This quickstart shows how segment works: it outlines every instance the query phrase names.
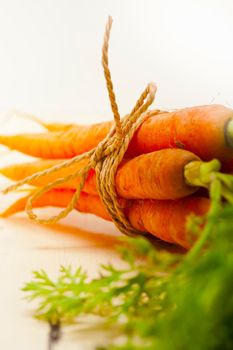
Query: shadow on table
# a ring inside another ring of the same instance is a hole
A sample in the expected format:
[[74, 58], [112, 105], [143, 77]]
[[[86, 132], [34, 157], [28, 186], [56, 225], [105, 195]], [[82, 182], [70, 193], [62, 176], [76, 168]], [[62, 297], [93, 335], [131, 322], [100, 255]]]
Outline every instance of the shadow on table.
[[[119, 241], [119, 237], [123, 237], [117, 233], [112, 233], [108, 234], [106, 233], [96, 232], [93, 228], [93, 231], [83, 229], [76, 226], [70, 225], [65, 223], [59, 222], [60, 223], [50, 224], [42, 227], [47, 231], [51, 231], [53, 233], [61, 235], [67, 235], [81, 239], [86, 242], [91, 242], [92, 247], [108, 249], [112, 249], [116, 247], [116, 245], [124, 244], [123, 242]], [[154, 246], [156, 248], [160, 250], [166, 250], [170, 252], [179, 253], [185, 253], [185, 249], [168, 243], [160, 240], [153, 236], [150, 241]], [[27, 226], [30, 230], [30, 233], [35, 234], [35, 223], [29, 221], [26, 217], [20, 216], [15, 216], [7, 219], [13, 222], [22, 226]], [[57, 249], [64, 249], [64, 247], [44, 246], [42, 247], [38, 247], [35, 249], [46, 249], [50, 250]], [[90, 245], [80, 245], [69, 247], [69, 249], [84, 248], [90, 247]], [[32, 228], [30, 229], [30, 224]]]

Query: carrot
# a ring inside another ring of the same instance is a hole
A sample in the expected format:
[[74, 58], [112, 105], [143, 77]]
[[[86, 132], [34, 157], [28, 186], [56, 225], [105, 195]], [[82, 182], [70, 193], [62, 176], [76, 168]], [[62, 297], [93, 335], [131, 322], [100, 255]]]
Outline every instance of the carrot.
[[200, 159], [192, 153], [184, 150], [174, 149], [164, 149], [162, 150], [142, 155], [129, 160], [125, 161], [119, 166], [115, 176], [115, 185], [117, 194], [121, 197], [129, 199], [175, 199], [183, 197], [195, 192], [199, 188], [187, 185], [184, 175], [184, 170], [186, 165], [190, 164], [194, 161], [199, 161]]
[[[4, 145], [10, 148], [32, 156], [48, 159], [59, 158], [71, 158], [95, 147], [107, 134], [112, 123], [108, 122], [103, 124], [95, 124], [91, 126], [77, 126], [75, 125], [61, 131], [52, 131], [48, 133], [35, 134], [5, 135], [0, 135], [0, 144]], [[54, 125], [50, 128], [55, 128]]]
[[187, 235], [187, 231], [185, 226], [187, 218], [190, 214], [200, 215], [201, 216], [207, 213], [209, 208], [209, 199], [200, 197], [186, 197], [186, 198], [173, 201], [158, 201], [152, 200], [134, 201], [131, 207], [127, 209], [127, 216], [132, 226], [138, 230], [150, 232], [150, 233], [164, 241], [178, 244], [185, 248], [189, 248], [192, 242], [190, 242]]
[[[19, 181], [27, 177], [36, 173], [50, 168], [63, 162], [63, 160], [41, 160], [37, 161], [17, 164], [8, 166], [0, 169], [0, 173], [10, 179], [15, 181]], [[36, 179], [29, 183], [34, 186], [43, 187], [49, 183], [54, 181], [59, 178], [64, 177], [78, 170], [87, 165], [88, 159], [83, 159], [78, 163], [62, 169], [57, 172], [47, 175], [42, 178]], [[97, 195], [98, 193], [96, 187], [95, 177], [94, 174], [95, 174], [94, 170], [90, 170], [90, 171], [84, 186], [83, 191], [87, 193]], [[79, 181], [79, 177], [78, 179], [71, 180], [57, 187], [58, 188], [64, 188], [73, 189], [77, 188]]]
[[224, 165], [223, 168], [224, 171], [229, 173], [232, 174], [233, 174], [233, 158], [230, 162], [226, 162], [228, 163]]
[[168, 113], [162, 113], [157, 116], [150, 118], [142, 124], [136, 132], [128, 149], [128, 155], [135, 155], [169, 147], [174, 148], [181, 148], [191, 151], [197, 155], [203, 160], [208, 161], [214, 158], [219, 159], [222, 163], [226, 163], [233, 159], [233, 134], [232, 130], [233, 124], [233, 110], [220, 105], [208, 105], [196, 107], [187, 108]]
[[63, 131], [67, 130], [74, 125], [71, 124], [57, 123], [47, 123], [43, 121], [39, 118], [35, 116], [24, 112], [19, 112], [17, 111], [13, 114], [21, 118], [25, 118], [35, 122], [43, 127], [49, 131]]
[[65, 131], [71, 128], [72, 127], [74, 126], [71, 124], [53, 123], [45, 123], [39, 120], [38, 119], [38, 123], [42, 126], [49, 131]]
[[49, 158], [72, 158], [75, 154], [72, 145], [74, 142], [74, 134], [65, 132], [61, 132], [54, 132], [39, 134], [25, 134], [8, 136], [6, 135], [0, 135], [0, 143], [10, 148], [11, 149], [16, 150], [29, 155], [48, 159]]
[[65, 131], [69, 129], [73, 126], [72, 124], [56, 123], [48, 123], [44, 122], [40, 119], [33, 115], [30, 115], [26, 114], [25, 117], [27, 117], [29, 119], [33, 120], [49, 131]]
[[[207, 213], [209, 206], [209, 199], [200, 197], [187, 197], [183, 199], [172, 201], [145, 200], [135, 201], [122, 203], [122, 207], [125, 207], [125, 213], [129, 221], [134, 228], [144, 232], [146, 231], [166, 242], [177, 244], [188, 249], [191, 245], [187, 236], [187, 231], [185, 225], [188, 216], [192, 214], [199, 215], [203, 215]], [[49, 206], [66, 207], [74, 194], [74, 190], [62, 189], [54, 189], [44, 194], [34, 203], [34, 207], [44, 207]], [[85, 213], [91, 213], [100, 217], [106, 220], [111, 220], [104, 206], [98, 196], [89, 195], [82, 192], [80, 198], [75, 209]], [[1, 217], [7, 217], [16, 213], [24, 210], [28, 196], [18, 200], [1, 214]]]
[[[204, 160], [210, 160], [217, 157], [224, 164], [233, 159], [233, 110], [221, 105], [206, 105], [195, 107], [182, 109], [171, 112], [156, 112], [143, 123], [136, 132], [127, 150], [126, 157], [131, 157], [165, 148], [182, 148], [190, 151], [196, 154]], [[50, 158], [69, 158], [78, 155], [95, 147], [107, 134], [112, 126], [112, 122], [105, 122], [88, 126], [72, 125], [67, 130], [57, 131], [41, 134], [27, 134], [8, 136], [0, 136], [0, 143], [6, 146], [37, 157]]]
[[[128, 199], [173, 199], [180, 198], [195, 192], [198, 188], [193, 186], [189, 186], [185, 181], [184, 172], [185, 166], [194, 161], [199, 161], [198, 157], [192, 153], [184, 150], [176, 149], [166, 149], [155, 152], [145, 154], [129, 160], [123, 160], [116, 173], [115, 178], [115, 185], [118, 196]], [[0, 169], [0, 173], [16, 181], [21, 180], [39, 171], [41, 171], [59, 163], [60, 161], [54, 160], [46, 161], [45, 160], [30, 163], [18, 164]], [[67, 168], [62, 169], [56, 172], [37, 179], [30, 183], [35, 186], [44, 186], [50, 182], [73, 173], [86, 165], [88, 161], [86, 159]], [[98, 194], [95, 181], [94, 170], [91, 170], [85, 183], [83, 191], [92, 194]], [[63, 188], [77, 188], [79, 182], [79, 178], [60, 185]]]
[[[71, 199], [74, 194], [74, 190], [68, 189], [55, 189], [57, 190], [52, 190], [44, 194], [33, 203], [34, 207], [41, 208], [39, 207], [53, 206], [62, 208], [67, 206]], [[84, 192], [82, 192], [78, 201], [76, 205], [76, 209], [81, 212], [86, 213], [91, 213], [106, 220], [110, 220], [110, 217], [98, 196], [91, 195]], [[3, 212], [0, 215], [2, 218], [8, 217], [14, 214], [25, 210], [25, 206], [29, 197], [30, 196], [28, 196], [21, 198], [14, 203]]]

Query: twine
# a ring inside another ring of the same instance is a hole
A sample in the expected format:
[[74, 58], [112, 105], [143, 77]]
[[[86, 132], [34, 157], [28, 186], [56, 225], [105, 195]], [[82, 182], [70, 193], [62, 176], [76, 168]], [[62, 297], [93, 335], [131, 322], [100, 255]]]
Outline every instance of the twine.
[[[34, 174], [3, 190], [5, 194], [46, 175], [53, 173], [77, 163], [85, 158], [89, 159], [88, 165], [65, 177], [56, 180], [43, 187], [34, 192], [27, 202], [25, 209], [30, 219], [38, 223], [47, 224], [54, 223], [67, 216], [74, 208], [79, 198], [90, 169], [95, 169], [97, 189], [100, 197], [115, 224], [120, 231], [128, 235], [145, 234], [145, 233], [134, 229], [127, 219], [123, 211], [118, 202], [118, 197], [115, 188], [114, 178], [118, 166], [122, 160], [130, 142], [136, 130], [147, 118], [158, 113], [158, 110], [148, 111], [147, 110], [154, 100], [157, 89], [155, 83], [149, 83], [137, 101], [134, 107], [130, 113], [121, 120], [112, 82], [108, 61], [108, 54], [109, 40], [112, 23], [112, 18], [109, 16], [105, 30], [103, 47], [102, 48], [102, 62], [110, 103], [114, 118], [115, 124], [111, 129], [106, 137], [93, 149], [81, 155], [75, 157], [43, 171]], [[58, 214], [47, 219], [40, 218], [33, 212], [33, 202], [45, 193], [57, 186], [68, 181], [79, 177], [80, 181], [76, 190], [70, 202], [67, 207], [59, 212]]]

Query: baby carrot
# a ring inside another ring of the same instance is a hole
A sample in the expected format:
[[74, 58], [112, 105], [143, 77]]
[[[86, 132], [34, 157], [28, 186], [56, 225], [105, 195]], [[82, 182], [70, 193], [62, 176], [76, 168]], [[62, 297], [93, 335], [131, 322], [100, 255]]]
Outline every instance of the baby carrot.
[[[164, 149], [162, 150], [142, 155], [129, 160], [123, 160], [116, 173], [115, 178], [115, 187], [118, 195], [123, 198], [128, 199], [173, 199], [180, 198], [195, 192], [198, 187], [190, 186], [185, 182], [184, 171], [185, 166], [191, 162], [200, 160], [197, 156], [190, 152], [179, 149]], [[14, 180], [21, 180], [37, 172], [48, 168], [60, 162], [55, 160], [46, 161], [44, 160], [30, 163], [18, 164], [0, 169], [0, 173]], [[44, 186], [48, 183], [72, 173], [80, 169], [87, 164], [88, 160], [84, 159], [79, 163], [32, 181], [30, 184], [37, 186]], [[91, 194], [98, 194], [95, 181], [94, 170], [90, 171], [83, 190]], [[79, 182], [79, 178], [60, 185], [63, 188], [77, 188]]]
[[[44, 194], [33, 203], [34, 207], [39, 208], [49, 206], [53, 206], [62, 208], [67, 206], [71, 199], [74, 194], [74, 190], [68, 189], [56, 189], [48, 192]], [[91, 195], [84, 192], [82, 192], [78, 201], [76, 205], [76, 209], [81, 212], [86, 213], [91, 213], [106, 220], [110, 220], [110, 217], [98, 196]], [[25, 210], [25, 207], [29, 196], [21, 198], [11, 205], [5, 211], [0, 214], [0, 217], [5, 218], [10, 216], [14, 214]]]
[[167, 113], [161, 113], [158, 115], [150, 118], [143, 123], [136, 132], [128, 149], [128, 155], [134, 156], [139, 154], [169, 147], [174, 148], [181, 148], [191, 151], [197, 155], [203, 160], [207, 161], [215, 158], [219, 159], [223, 164], [233, 159], [233, 110], [221, 105], [207, 105], [203, 106], [182, 109]]
[[[60, 160], [41, 160], [32, 162], [20, 163], [0, 168], [0, 173], [10, 179], [15, 181], [19, 181], [38, 172], [48, 169], [54, 166], [62, 163], [64, 161], [59, 159]], [[51, 182], [53, 182], [57, 179], [69, 175], [87, 165], [88, 161], [87, 159], [83, 159], [78, 163], [62, 169], [57, 172], [50, 174], [46, 175], [42, 178], [36, 179], [30, 182], [30, 185], [41, 187], [46, 185]], [[84, 186], [83, 191], [87, 193], [97, 195], [98, 193], [96, 188], [95, 175], [94, 177], [95, 172], [91, 169], [88, 176]], [[79, 178], [71, 180], [57, 187], [58, 188], [66, 188], [73, 189], [77, 188], [79, 182]]]
[[[224, 165], [233, 159], [233, 110], [221, 105], [207, 105], [182, 109], [171, 112], [156, 112], [154, 116], [152, 115], [138, 128], [127, 150], [126, 157], [134, 157], [141, 154], [146, 153], [165, 148], [180, 148], [188, 150], [196, 154], [203, 160], [210, 160], [217, 157]], [[106, 122], [87, 126], [73, 125], [66, 130], [60, 131], [55, 131], [38, 135], [34, 134], [28, 134], [8, 136], [0, 136], [0, 143], [6, 146], [37, 157], [48, 158], [68, 158], [80, 154], [93, 148], [106, 136], [112, 126], [112, 122]]]
[[[112, 124], [110, 121], [102, 124], [95, 124], [91, 126], [77, 126], [75, 125], [61, 131], [53, 131], [47, 133], [35, 134], [4, 135], [0, 135], [0, 144], [4, 145], [10, 148], [32, 156], [48, 159], [59, 158], [71, 158], [77, 155], [85, 152], [95, 147], [107, 134]], [[54, 130], [54, 124], [51, 128]]]
[[138, 230], [150, 232], [150, 233], [164, 241], [177, 244], [185, 248], [189, 248], [192, 242], [189, 241], [187, 234], [187, 230], [185, 226], [187, 218], [191, 213], [200, 216], [204, 215], [208, 212], [209, 206], [209, 199], [200, 197], [187, 197], [185, 198], [172, 201], [163, 201], [149, 200], [133, 201], [132, 206], [127, 209], [127, 216], [132, 226]]
[[72, 128], [73, 124], [55, 123], [47, 123], [42, 120], [36, 116], [31, 114], [19, 111], [13, 111], [13, 115], [18, 117], [21, 118], [27, 119], [31, 121], [33, 121], [49, 131], [63, 131], [68, 130], [71, 126]]
[[72, 127], [74, 126], [71, 124], [53, 123], [45, 123], [41, 121], [38, 121], [39, 124], [49, 131], [53, 132], [54, 131], [65, 131], [71, 128]]
[[[121, 204], [125, 207], [125, 213], [129, 221], [134, 228], [144, 232], [146, 231], [166, 242], [177, 244], [187, 249], [192, 245], [187, 236], [186, 221], [190, 214], [201, 215], [206, 214], [209, 208], [209, 199], [200, 197], [184, 197], [186, 198], [172, 201], [165, 200], [161, 201], [157, 200], [146, 200], [132, 201], [131, 206], [129, 202]], [[44, 194], [34, 203], [34, 207], [44, 207], [49, 206], [66, 207], [74, 194], [74, 190], [63, 189], [54, 189]], [[77, 204], [76, 209], [82, 212], [91, 213], [107, 220], [111, 220], [104, 206], [98, 196], [89, 195], [83, 192]], [[7, 217], [16, 213], [24, 210], [28, 196], [20, 199], [1, 214], [1, 217]]]
[[164, 149], [159, 151], [148, 153], [123, 162], [118, 168], [115, 177], [115, 185], [118, 196], [128, 199], [175, 199], [184, 197], [197, 191], [197, 187], [190, 186], [186, 183], [184, 175], [184, 170], [187, 165], [200, 160], [196, 155], [188, 151], [177, 149]]
[[44, 122], [40, 119], [33, 115], [27, 114], [20, 114], [19, 116], [27, 118], [34, 121], [49, 131], [63, 131], [67, 130], [74, 125], [71, 124], [57, 123], [48, 123]]

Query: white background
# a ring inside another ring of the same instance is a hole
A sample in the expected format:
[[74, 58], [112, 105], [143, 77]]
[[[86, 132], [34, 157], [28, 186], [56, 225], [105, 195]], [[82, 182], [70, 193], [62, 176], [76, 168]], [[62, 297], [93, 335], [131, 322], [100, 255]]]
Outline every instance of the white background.
[[[181, 107], [219, 102], [233, 107], [233, 0], [143, 0], [115, 0], [0, 0], [0, 132], [42, 131], [35, 123], [16, 117], [9, 119], [4, 112], [15, 109], [35, 114], [45, 120], [75, 121], [79, 123], [98, 122], [112, 117], [101, 65], [101, 51], [103, 34], [108, 15], [112, 15], [114, 20], [110, 45], [110, 65], [121, 114], [126, 114], [132, 107], [140, 93], [149, 81], [155, 81], [159, 87], [154, 107], [171, 109]], [[73, 213], [60, 224], [45, 227], [33, 224], [23, 213], [0, 222], [0, 274], [1, 278], [0, 299], [1, 308], [0, 319], [0, 348], [6, 350], [46, 350], [48, 326], [32, 319], [29, 313], [30, 308], [22, 297], [20, 289], [25, 282], [31, 278], [31, 271], [43, 268], [51, 274], [56, 274], [61, 264], [85, 267], [91, 275], [95, 274], [99, 263], [109, 261], [118, 261], [112, 247], [116, 231], [111, 224], [91, 216]], [[56, 349], [67, 349], [92, 350], [94, 345], [106, 338], [99, 334], [91, 336], [84, 332], [78, 333], [68, 329]], [[6, 149], [0, 148], [0, 166], [24, 159], [16, 152], [6, 153]], [[1, 197], [0, 201], [1, 207], [6, 205], [12, 200], [11, 196]], [[55, 213], [50, 209], [42, 210], [41, 215], [50, 215]], [[5, 180], [0, 179], [1, 188]]]
[[15, 108], [55, 119], [61, 117], [82, 119], [86, 122], [109, 119], [111, 115], [100, 61], [103, 32], [108, 15], [112, 15], [114, 20], [110, 46], [110, 64], [121, 113], [126, 114], [131, 108], [141, 91], [149, 81], [155, 81], [158, 85], [158, 91], [156, 105], [162, 108], [176, 108], [210, 103], [214, 100], [229, 106], [233, 105], [233, 43], [233, 0], [227, 0], [102, 0], [0, 0], [0, 111]]

